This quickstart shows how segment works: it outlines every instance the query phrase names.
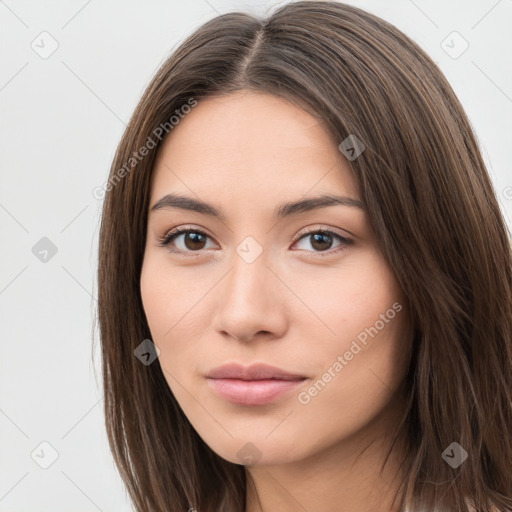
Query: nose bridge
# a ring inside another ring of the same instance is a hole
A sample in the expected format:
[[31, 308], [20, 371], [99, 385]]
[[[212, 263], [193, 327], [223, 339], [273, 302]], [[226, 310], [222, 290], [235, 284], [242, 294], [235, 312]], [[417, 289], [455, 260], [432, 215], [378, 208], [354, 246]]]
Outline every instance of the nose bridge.
[[268, 261], [268, 251], [264, 251], [262, 246], [253, 237], [248, 237], [236, 247], [236, 251], [233, 257], [233, 261], [232, 270], [227, 280], [226, 301], [233, 300], [241, 305], [247, 303], [254, 304], [258, 295], [267, 295], [262, 293], [267, 279], [269, 271], [267, 267]]
[[264, 251], [262, 246], [253, 239], [244, 239], [236, 248], [233, 256], [231, 270], [225, 277], [223, 285], [220, 290], [221, 295], [214, 324], [217, 331], [231, 336], [239, 340], [249, 340], [257, 333], [261, 331], [277, 336], [281, 335], [286, 323], [284, 312], [278, 305], [280, 300], [271, 284], [270, 280], [275, 280], [275, 276], [268, 268], [268, 251]]

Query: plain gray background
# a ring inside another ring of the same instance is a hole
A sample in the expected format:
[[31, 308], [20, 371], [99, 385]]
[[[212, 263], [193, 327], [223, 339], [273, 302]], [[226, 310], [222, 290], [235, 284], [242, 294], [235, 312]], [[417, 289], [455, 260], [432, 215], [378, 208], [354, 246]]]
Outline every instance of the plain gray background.
[[[146, 85], [173, 48], [202, 23], [219, 14], [238, 9], [261, 15], [282, 2], [210, 0], [177, 1], [107, 0], [41, 1], [0, 0], [0, 99], [2, 116], [0, 126], [0, 219], [2, 230], [0, 289], [1, 332], [0, 403], [0, 512], [123, 511], [132, 510], [109, 452], [104, 431], [98, 336], [93, 330], [96, 290], [97, 241], [101, 202], [93, 196], [93, 189], [105, 183], [114, 152], [125, 125]], [[348, 1], [393, 23], [420, 44], [442, 68], [465, 108], [478, 138], [509, 226], [512, 215], [512, 186], [510, 146], [512, 131], [511, 0], [435, 1], [430, 0]], [[90, 359], [95, 335], [95, 365]]]

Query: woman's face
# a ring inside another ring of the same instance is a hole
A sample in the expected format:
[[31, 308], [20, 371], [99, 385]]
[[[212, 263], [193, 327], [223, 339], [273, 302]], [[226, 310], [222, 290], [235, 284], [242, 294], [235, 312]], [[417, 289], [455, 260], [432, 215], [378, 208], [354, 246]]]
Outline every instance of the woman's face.
[[[210, 447], [223, 458], [238, 464], [274, 464], [302, 460], [348, 440], [379, 423], [382, 430], [394, 395], [406, 373], [409, 360], [408, 313], [401, 290], [378, 247], [351, 171], [335, 140], [315, 117], [277, 97], [245, 91], [201, 102], [175, 126], [157, 156], [151, 188], [147, 238], [141, 278], [142, 300], [154, 343], [160, 351], [159, 361], [169, 386], [192, 426]], [[229, 363], [250, 366], [260, 363], [281, 369], [267, 373], [217, 374], [218, 379], [208, 377], [214, 369]], [[314, 200], [325, 196], [349, 198], [321, 205]], [[182, 231], [164, 247], [158, 243], [178, 228]], [[176, 198], [153, 210], [153, 206], [170, 193]], [[199, 208], [199, 201], [210, 206]]]

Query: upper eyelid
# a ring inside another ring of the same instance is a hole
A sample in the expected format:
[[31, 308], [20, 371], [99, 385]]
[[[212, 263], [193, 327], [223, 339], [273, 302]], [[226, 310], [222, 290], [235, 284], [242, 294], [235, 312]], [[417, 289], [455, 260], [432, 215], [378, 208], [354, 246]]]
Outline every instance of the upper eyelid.
[[304, 236], [307, 235], [318, 232], [330, 232], [345, 239], [349, 239], [349, 237], [343, 234], [339, 233], [340, 229], [338, 228], [314, 227], [310, 227], [304, 228], [300, 230], [295, 241], [297, 241]]

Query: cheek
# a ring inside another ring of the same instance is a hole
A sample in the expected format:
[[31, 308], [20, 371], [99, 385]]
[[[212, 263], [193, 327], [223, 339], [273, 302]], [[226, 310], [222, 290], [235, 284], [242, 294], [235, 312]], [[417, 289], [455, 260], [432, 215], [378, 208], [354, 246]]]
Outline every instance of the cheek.
[[[163, 268], [155, 262], [154, 258], [148, 257], [144, 262], [141, 273], [140, 288], [144, 310], [153, 342], [160, 350], [159, 360], [166, 378], [168, 377], [165, 371], [174, 372], [173, 361], [176, 362], [176, 358], [180, 359], [183, 355], [186, 344], [182, 347], [176, 346], [182, 338], [176, 335], [186, 315], [186, 308], [181, 294], [175, 293], [180, 287], [181, 283], [169, 277]], [[172, 354], [177, 357], [172, 357], [170, 347], [172, 343], [173, 347]]]
[[141, 296], [146, 317], [153, 337], [158, 341], [166, 343], [174, 337], [175, 332], [182, 328], [182, 324], [189, 322], [194, 313], [207, 285], [197, 273], [194, 278], [193, 271], [174, 271], [170, 266], [164, 254], [153, 254], [149, 253], [146, 257], [142, 266], [140, 284]]
[[[405, 307], [381, 329], [361, 331], [368, 335], [365, 345], [356, 336], [338, 337], [336, 344], [324, 344], [321, 349], [310, 353], [311, 365], [318, 369], [318, 373], [309, 386], [297, 396], [297, 417], [300, 417], [300, 430], [304, 432], [318, 432], [318, 448], [324, 448], [342, 439], [346, 439], [365, 429], [379, 417], [387, 423], [397, 413], [397, 409], [393, 410], [392, 401], [407, 372], [409, 362], [408, 337]], [[350, 328], [351, 332], [356, 333], [361, 329], [354, 324]]]
[[173, 272], [166, 261], [162, 261], [159, 255], [150, 255], [144, 262], [141, 273], [140, 288], [144, 310], [153, 341], [160, 351], [159, 360], [164, 375], [174, 393], [179, 395], [179, 383], [189, 379], [191, 374], [197, 366], [198, 342], [204, 335], [204, 330], [209, 328], [207, 320], [211, 316], [201, 314], [206, 303], [204, 299], [205, 291], [214, 284], [214, 280], [209, 285], [207, 277], [202, 278], [197, 271], [194, 277], [192, 266], [189, 272]]
[[170, 290], [167, 284], [165, 276], [162, 272], [158, 272], [156, 267], [152, 264], [151, 259], [146, 258], [142, 268], [140, 285], [142, 302], [150, 330], [154, 341], [163, 337], [170, 326], [170, 321], [172, 317], [172, 312]]
[[370, 420], [375, 413], [386, 404], [402, 380], [408, 368], [410, 333], [407, 310], [403, 294], [390, 269], [378, 252], [369, 252], [350, 265], [336, 271], [329, 281], [329, 293], [307, 288], [311, 286], [311, 281], [304, 285], [302, 293], [310, 298], [311, 308], [328, 328], [323, 336], [318, 336], [318, 322], [303, 320], [299, 329], [306, 334], [305, 338], [316, 339], [314, 351], [309, 350], [308, 360], [316, 372], [316, 379], [298, 400], [304, 407], [304, 413], [313, 428], [317, 423], [320, 412], [329, 403], [339, 405], [333, 411], [334, 423], [355, 426]]
[[[345, 344], [372, 326], [397, 302], [403, 307], [402, 292], [391, 270], [381, 255], [372, 248], [360, 251], [346, 258], [341, 266], [332, 268], [327, 272], [322, 268], [312, 270], [307, 279], [290, 273], [284, 280], [293, 284], [292, 288], [298, 297], [302, 298], [312, 314], [299, 315], [293, 320], [300, 323], [302, 331], [310, 332], [314, 328], [317, 332], [316, 339], [320, 337], [328, 342], [330, 346], [336, 345], [339, 349], [343, 349]], [[398, 317], [395, 311], [391, 311], [391, 315]]]

